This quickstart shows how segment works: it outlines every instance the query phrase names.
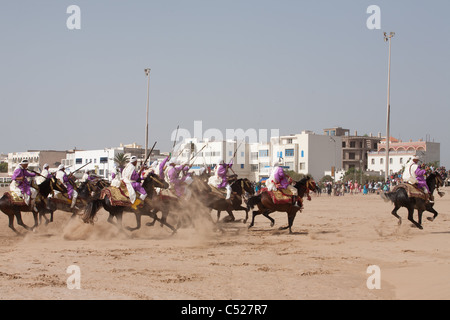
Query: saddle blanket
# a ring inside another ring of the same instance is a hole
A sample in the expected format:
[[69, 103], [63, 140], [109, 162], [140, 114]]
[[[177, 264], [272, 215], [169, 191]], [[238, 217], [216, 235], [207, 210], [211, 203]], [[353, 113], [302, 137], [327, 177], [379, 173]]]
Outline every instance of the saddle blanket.
[[67, 204], [69, 204], [69, 206], [72, 202], [72, 200], [68, 198], [67, 194], [65, 194], [55, 191], [53, 196], [50, 197], [51, 200], [50, 201], [58, 203]]
[[26, 204], [24, 200], [20, 195], [15, 192], [11, 191], [7, 191], [9, 192], [5, 192], [5, 194], [8, 198], [9, 201], [11, 205], [20, 206], [26, 206]]
[[[110, 200], [112, 206], [132, 207], [132, 204], [129, 198], [129, 194], [126, 185], [122, 181], [119, 188], [115, 187], [109, 187], [102, 189], [100, 197], [102, 200], [107, 196]], [[138, 205], [138, 209], [139, 208], [143, 207], [144, 203], [142, 202]]]
[[427, 196], [424, 191], [420, 190], [416, 185], [412, 185], [408, 183], [403, 183], [405, 184], [400, 184], [394, 187], [392, 191], [393, 192], [394, 192], [401, 188], [405, 190], [407, 192], [408, 196], [409, 197], [413, 197], [420, 198], [424, 200], [427, 200]]
[[266, 188], [262, 188], [259, 193], [261, 193], [266, 192], [271, 198], [274, 204], [291, 204], [294, 196], [290, 190], [286, 189], [279, 189], [275, 191], [270, 191]]

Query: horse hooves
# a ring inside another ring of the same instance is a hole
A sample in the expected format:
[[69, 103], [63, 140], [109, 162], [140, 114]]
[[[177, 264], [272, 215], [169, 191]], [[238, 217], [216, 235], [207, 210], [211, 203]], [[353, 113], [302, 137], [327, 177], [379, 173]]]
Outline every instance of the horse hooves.
[[273, 222], [271, 222], [270, 227], [273, 227], [275, 223]]
[[434, 220], [435, 219], [431, 217], [427, 217], [427, 220], [433, 222]]
[[155, 222], [149, 222], [145, 224], [147, 225], [146, 226], [152, 227], [153, 225], [154, 227]]

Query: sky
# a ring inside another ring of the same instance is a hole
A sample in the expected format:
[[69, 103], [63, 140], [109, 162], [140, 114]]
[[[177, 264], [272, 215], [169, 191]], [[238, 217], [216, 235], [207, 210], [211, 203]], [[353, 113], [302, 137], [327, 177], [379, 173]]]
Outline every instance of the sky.
[[[171, 136], [178, 126], [194, 133], [194, 121], [202, 121], [203, 130], [214, 128], [224, 132], [228, 129], [278, 129], [282, 135], [309, 130], [322, 135], [324, 128], [339, 126], [359, 134], [386, 134], [388, 73], [388, 45], [383, 39], [383, 32], [393, 32], [391, 57], [390, 116], [390, 136], [406, 141], [423, 139], [440, 143], [441, 164], [450, 167], [450, 146], [448, 142], [450, 118], [450, 0], [419, 1], [409, 0], [386, 1], [218, 0], [161, 0], [155, 1], [83, 0], [16, 0], [0, 2], [0, 102], [3, 138], [0, 144], [0, 153], [18, 152], [32, 150], [103, 149], [131, 143], [145, 144], [147, 96], [147, 78], [143, 69], [151, 68], [149, 98], [149, 148], [157, 141], [156, 149], [169, 152], [172, 146]], [[366, 24], [374, 12], [366, 13], [371, 4], [380, 7], [380, 29], [369, 29]], [[70, 5], [79, 6], [80, 29], [69, 29], [66, 21], [72, 22], [73, 12], [67, 10]]]

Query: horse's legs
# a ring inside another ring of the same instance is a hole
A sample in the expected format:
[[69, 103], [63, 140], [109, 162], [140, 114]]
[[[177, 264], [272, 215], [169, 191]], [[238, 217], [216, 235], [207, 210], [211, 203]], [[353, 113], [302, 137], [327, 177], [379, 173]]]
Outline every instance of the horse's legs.
[[136, 211], [133, 213], [135, 213], [136, 221], [136, 227], [134, 228], [129, 227], [125, 227], [126, 229], [130, 231], [134, 231], [140, 229], [141, 225], [141, 218], [142, 214], [140, 212]]
[[434, 206], [428, 205], [426, 209], [426, 211], [428, 211], [434, 214], [434, 216], [432, 217], [427, 217], [427, 220], [432, 221], [434, 221], [437, 216], [438, 216], [438, 212], [432, 207]]
[[284, 230], [289, 228], [289, 233], [292, 234], [292, 232], [291, 228], [297, 212], [297, 209], [293, 208], [292, 208], [287, 212], [288, 218], [288, 225], [283, 227], [280, 227], [279, 230]]
[[18, 225], [19, 225], [26, 229], [27, 230], [32, 231], [32, 228], [31, 228], [24, 224], [24, 221], [23, 223], [20, 211], [16, 210], [14, 214], [16, 218]]
[[414, 209], [414, 207], [409, 207], [408, 210], [408, 220], [412, 222], [414, 225], [415, 226], [420, 229], [423, 229], [423, 227], [413, 219]]
[[402, 220], [400, 216], [397, 213], [397, 212], [400, 208], [400, 206], [396, 205], [395, 206], [395, 207], [391, 213], [393, 215], [399, 220], [398, 223], [399, 227], [402, 223]]
[[217, 221], [216, 222], [218, 223], [220, 218], [221, 210], [217, 210]]
[[271, 221], [271, 225], [269, 226], [273, 227], [275, 223], [275, 220], [268, 215], [273, 212], [272, 210], [268, 209], [266, 209], [266, 210], [262, 212], [263, 217], [264, 216]]
[[253, 227], [254, 226], [254, 222], [255, 216], [261, 214], [261, 212], [257, 210], [258, 211], [252, 211], [252, 220], [248, 227], [249, 228]]
[[157, 220], [159, 220], [156, 214], [159, 210], [158, 209], [154, 209], [150, 211], [149, 216], [153, 218], [153, 221], [151, 222], [146, 223], [146, 226], [153, 226]]
[[9, 224], [8, 223], [9, 228], [13, 230], [17, 235], [20, 235], [20, 231], [19, 233], [14, 227], [14, 216], [16, 215], [12, 214], [8, 214]]

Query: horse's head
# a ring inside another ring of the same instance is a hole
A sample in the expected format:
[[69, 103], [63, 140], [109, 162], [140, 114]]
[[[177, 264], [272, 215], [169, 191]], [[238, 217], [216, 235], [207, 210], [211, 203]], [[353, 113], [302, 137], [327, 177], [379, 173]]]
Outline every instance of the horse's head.
[[304, 194], [308, 194], [310, 190], [311, 191], [315, 192], [317, 190], [317, 186], [314, 180], [311, 176], [309, 176], [309, 175], [295, 183], [294, 187], [298, 190], [298, 195], [302, 197]]
[[146, 176], [142, 184], [142, 186], [147, 192], [152, 191], [153, 188], [159, 188], [166, 189], [170, 186], [168, 184], [165, 180], [161, 180], [159, 176], [153, 172], [149, 172]]
[[56, 190], [62, 193], [67, 193], [67, 189], [64, 185], [60, 180], [53, 176], [49, 179], [51, 180], [50, 183], [52, 189], [55, 190]]

